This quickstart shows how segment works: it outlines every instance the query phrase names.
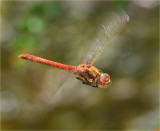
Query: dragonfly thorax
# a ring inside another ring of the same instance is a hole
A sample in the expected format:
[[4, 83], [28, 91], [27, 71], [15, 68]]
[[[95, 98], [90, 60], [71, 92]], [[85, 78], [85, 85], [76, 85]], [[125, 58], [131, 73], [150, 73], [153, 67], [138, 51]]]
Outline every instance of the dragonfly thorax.
[[95, 67], [90, 64], [86, 65], [87, 64], [80, 64], [76, 70], [74, 74], [76, 75], [77, 79], [80, 79], [78, 80], [82, 81], [83, 84], [86, 84], [94, 87], [105, 88], [109, 87], [109, 86], [111, 82], [109, 75], [105, 73], [103, 73]]

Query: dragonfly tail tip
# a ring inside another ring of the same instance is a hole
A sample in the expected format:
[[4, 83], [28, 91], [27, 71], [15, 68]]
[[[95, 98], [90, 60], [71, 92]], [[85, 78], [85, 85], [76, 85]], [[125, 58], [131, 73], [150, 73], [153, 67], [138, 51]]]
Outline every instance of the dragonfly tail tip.
[[19, 55], [18, 58], [24, 58], [24, 55]]

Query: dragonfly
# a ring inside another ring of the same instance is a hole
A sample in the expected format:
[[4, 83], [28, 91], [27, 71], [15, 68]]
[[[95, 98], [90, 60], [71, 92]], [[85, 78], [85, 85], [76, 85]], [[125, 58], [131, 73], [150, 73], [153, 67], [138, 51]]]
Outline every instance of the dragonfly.
[[86, 59], [81, 62], [78, 66], [62, 64], [54, 61], [52, 61], [28, 54], [23, 54], [18, 56], [19, 58], [28, 60], [30, 61], [39, 63], [55, 67], [65, 70], [75, 75], [77, 79], [81, 81], [84, 84], [88, 85], [92, 87], [104, 88], [108, 88], [110, 86], [111, 82], [110, 75], [106, 73], [104, 73], [100, 70], [92, 65], [94, 64], [94, 63], [99, 57], [102, 53], [105, 47], [109, 44], [111, 39], [117, 35], [128, 23], [129, 21], [129, 17], [125, 11], [122, 11], [118, 13], [113, 15], [113, 17], [104, 25], [102, 25], [102, 31], [99, 35], [95, 41], [95, 43], [91, 44], [91, 47], [88, 53]]

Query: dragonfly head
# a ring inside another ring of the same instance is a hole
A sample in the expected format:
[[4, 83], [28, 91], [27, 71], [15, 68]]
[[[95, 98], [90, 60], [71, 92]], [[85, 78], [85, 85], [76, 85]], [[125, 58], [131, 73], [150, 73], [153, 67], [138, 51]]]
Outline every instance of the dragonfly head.
[[110, 76], [106, 73], [102, 73], [99, 78], [99, 87], [101, 88], [105, 88], [109, 87], [109, 86], [111, 83]]

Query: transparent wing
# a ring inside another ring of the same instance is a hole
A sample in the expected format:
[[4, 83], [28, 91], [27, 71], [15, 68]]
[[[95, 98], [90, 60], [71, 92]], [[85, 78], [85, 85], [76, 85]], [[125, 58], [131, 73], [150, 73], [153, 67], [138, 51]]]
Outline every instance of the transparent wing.
[[101, 54], [102, 53], [105, 46], [109, 44], [109, 41], [121, 31], [125, 25], [127, 25], [129, 21], [129, 17], [126, 12], [122, 11], [120, 12], [121, 13], [113, 14], [111, 18], [107, 23], [102, 25], [102, 29], [99, 34], [97, 40], [96, 38], [95, 43], [92, 44], [90, 49], [86, 57], [85, 63], [89, 63], [93, 64]]
[[60, 70], [62, 71], [58, 70], [55, 70], [57, 69], [53, 70], [49, 69], [46, 73], [45, 75], [44, 73], [44, 81], [41, 82], [42, 84], [37, 91], [35, 95], [35, 96], [34, 100], [38, 103], [41, 104], [39, 105], [45, 108], [44, 105], [53, 106], [56, 102], [57, 104], [58, 98], [56, 96], [58, 92], [59, 92], [63, 85], [66, 81], [67, 79], [71, 74], [72, 73], [66, 71]]

